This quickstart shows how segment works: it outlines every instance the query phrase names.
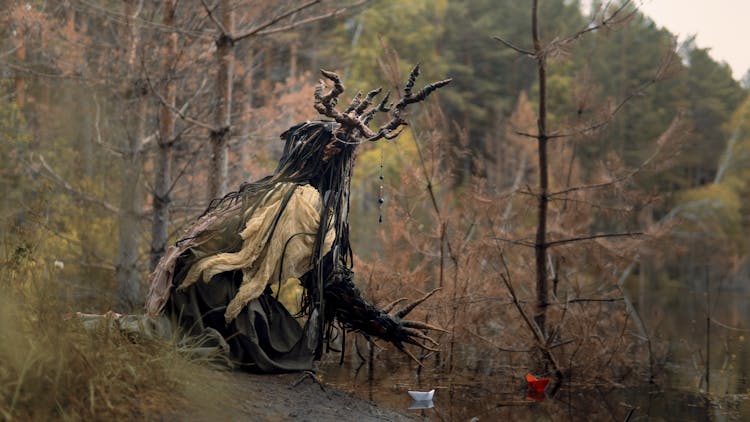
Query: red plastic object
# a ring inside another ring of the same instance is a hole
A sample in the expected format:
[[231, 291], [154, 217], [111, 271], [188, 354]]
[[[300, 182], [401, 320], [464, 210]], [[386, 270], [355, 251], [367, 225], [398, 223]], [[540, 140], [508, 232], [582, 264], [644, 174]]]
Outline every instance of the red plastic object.
[[531, 374], [526, 374], [526, 380], [530, 391], [539, 394], [543, 394], [546, 388], [550, 381], [550, 378], [538, 378]]

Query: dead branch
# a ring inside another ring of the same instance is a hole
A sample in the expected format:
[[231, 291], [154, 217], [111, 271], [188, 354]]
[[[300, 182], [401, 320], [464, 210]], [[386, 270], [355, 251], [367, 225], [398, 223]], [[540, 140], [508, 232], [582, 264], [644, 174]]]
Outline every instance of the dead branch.
[[316, 4], [321, 2], [319, 0], [312, 0], [288, 11], [280, 14], [273, 18], [261, 24], [254, 28], [252, 28], [235, 36], [228, 34], [235, 43], [244, 39], [252, 36], [282, 20]]
[[220, 31], [223, 36], [232, 36], [228, 31], [218, 19], [214, 16], [213, 12], [219, 4], [218, 2], [214, 7], [209, 7], [205, 0], [200, 0], [209, 18], [217, 27]]
[[644, 234], [643, 232], [627, 232], [623, 233], [611, 233], [592, 235], [570, 238], [547, 242], [547, 246], [550, 247], [557, 246], [565, 244], [589, 240], [601, 238], [622, 237], [629, 237], [640, 236]]
[[531, 247], [535, 247], [535, 244], [531, 242], [521, 240], [517, 240], [499, 237], [495, 237], [492, 239], [499, 241], [516, 245], [520, 246]]
[[469, 329], [465, 330], [470, 334], [487, 343], [491, 346], [503, 352], [518, 353], [529, 353], [534, 351], [534, 349], [516, 349], [499, 346], [494, 343], [490, 340]]
[[581, 303], [602, 302], [610, 303], [615, 302], [624, 301], [623, 296], [618, 298], [581, 298], [566, 300], [565, 304], [576, 303]]
[[122, 157], [124, 154], [122, 150], [111, 145], [103, 141], [100, 128], [100, 107], [99, 103], [95, 94], [94, 93], [93, 99], [95, 106], [94, 127], [96, 135], [96, 143], [100, 145], [104, 148], [118, 157]]
[[510, 48], [521, 54], [533, 57], [536, 55], [533, 51], [521, 48], [506, 40], [498, 36], [493, 36], [493, 40], [494, 39], [500, 42]]
[[96, 204], [109, 211], [116, 214], [120, 213], [119, 208], [99, 198], [81, 191], [75, 188], [50, 167], [42, 155], [39, 155], [39, 162], [43, 170], [42, 175], [55, 182], [64, 189], [79, 199]]
[[713, 323], [721, 327], [732, 331], [741, 332], [750, 332], [750, 329], [741, 328], [729, 325], [722, 322], [712, 317], [710, 319], [712, 323]]
[[211, 7], [205, 0], [201, 0], [202, 5], [208, 17], [218, 29], [222, 35], [219, 36], [229, 40], [232, 44], [254, 36], [264, 36], [292, 30], [298, 27], [322, 20], [338, 16], [349, 10], [361, 6], [371, 0], [363, 0], [357, 3], [343, 7], [337, 8], [325, 13], [307, 18], [282, 26], [274, 28], [269, 28], [277, 23], [319, 3], [322, 0], [312, 0], [278, 15], [273, 18], [254, 27], [236, 34], [231, 33], [216, 17], [213, 13], [218, 5]]
[[[608, 17], [602, 19], [600, 23], [595, 25], [593, 23], [600, 15], [596, 14], [586, 28], [582, 29], [571, 35], [563, 38], [558, 41], [559, 44], [568, 44], [577, 40], [581, 37], [587, 34], [609, 26], [609, 27], [626, 22], [632, 18], [638, 11], [637, 7], [619, 19], [617, 18], [628, 6], [632, 4], [632, 0], [627, 0], [621, 3]], [[602, 9], [601, 16], [603, 17], [609, 5], [609, 3]]]
[[684, 112], [680, 111], [674, 118], [668, 127], [657, 140], [657, 149], [634, 169], [627, 173], [621, 176], [606, 182], [597, 183], [586, 185], [576, 186], [550, 193], [549, 196], [554, 197], [578, 191], [598, 189], [609, 187], [631, 179], [642, 171], [656, 159], [670, 136], [672, 136], [682, 122], [684, 116]]
[[364, 0], [346, 7], [336, 9], [332, 11], [298, 21], [287, 25], [258, 32], [256, 35], [260, 36], [264, 36], [287, 31], [315, 22], [326, 19], [335, 17], [346, 12], [350, 9], [360, 6], [370, 1], [371, 0]]
[[[584, 28], [569, 36], [553, 40], [543, 47], [536, 45], [534, 50], [525, 49], [514, 44], [513, 43], [498, 36], [493, 36], [494, 39], [520, 54], [534, 58], [539, 58], [547, 55], [551, 52], [556, 50], [560, 46], [566, 45], [574, 42], [586, 34], [593, 32], [606, 27], [610, 27], [628, 21], [637, 13], [638, 9], [636, 8], [618, 20], [617, 18], [626, 7], [631, 4], [631, 0], [626, 0], [615, 10], [607, 17], [602, 19], [600, 23], [594, 25], [594, 21], [601, 15], [597, 14], [591, 22]], [[605, 9], [601, 16], [607, 11]]]
[[538, 348], [543, 354], [554, 368], [556, 377], [558, 380], [562, 379], [562, 372], [556, 359], [550, 350], [547, 340], [539, 327], [527, 314], [520, 303], [513, 287], [509, 270], [503, 254], [501, 251], [500, 258], [504, 273], [500, 271], [500, 276], [511, 296], [513, 303], [532, 333], [536, 339]]
[[122, 13], [99, 5], [86, 0], [76, 0], [73, 4], [78, 8], [87, 7], [86, 13], [94, 13], [102, 15], [116, 23], [124, 24], [128, 21], [135, 23], [139, 26], [145, 27], [165, 33], [178, 33], [189, 37], [207, 39], [211, 37], [204, 32], [197, 30], [190, 30], [165, 24], [140, 17], [127, 16]]
[[[161, 105], [167, 108], [185, 122], [198, 126], [212, 132], [218, 131], [214, 126], [201, 121], [186, 115], [185, 112], [189, 103], [192, 99], [187, 101], [181, 108], [177, 108], [164, 99], [163, 97], [154, 86], [145, 67], [145, 63], [142, 63], [144, 75], [144, 77], [148, 85], [150, 90], [159, 101]], [[205, 83], [205, 79], [203, 84], [202, 84], [198, 91], [202, 89]]]
[[[84, 267], [95, 268], [113, 271], [115, 270], [115, 266], [108, 262], [110, 261], [100, 256], [94, 251], [90, 252], [92, 258], [94, 258], [99, 262], [93, 262], [87, 261], [85, 256], [80, 253], [76, 254], [77, 258], [76, 264]], [[76, 247], [69, 250], [79, 249], [83, 246], [83, 242], [78, 239], [72, 238], [52, 228], [42, 219], [38, 218], [35, 223], [56, 237]]]

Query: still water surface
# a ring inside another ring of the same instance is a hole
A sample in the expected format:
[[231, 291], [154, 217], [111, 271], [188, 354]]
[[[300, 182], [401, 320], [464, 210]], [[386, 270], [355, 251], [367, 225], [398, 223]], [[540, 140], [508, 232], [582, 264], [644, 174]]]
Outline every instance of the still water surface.
[[[339, 388], [388, 407], [407, 409], [412, 401], [406, 390], [436, 390], [433, 409], [410, 411], [431, 420], [468, 421], [475, 417], [482, 421], [510, 420], [517, 421], [571, 420], [626, 421], [662, 420], [667, 421], [750, 421], [750, 408], [748, 375], [750, 371], [750, 350], [745, 339], [750, 335], [750, 296], [736, 289], [716, 289], [707, 297], [697, 285], [693, 290], [677, 284], [661, 286], [649, 295], [642, 295], [639, 307], [654, 340], [661, 343], [665, 352], [656, 386], [645, 382], [636, 387], [610, 386], [586, 389], [565, 385], [550, 398], [549, 392], [541, 401], [528, 397], [523, 371], [501, 377], [466, 373], [450, 377], [425, 370], [418, 376], [413, 365], [405, 359], [399, 366], [376, 360], [371, 371], [358, 357], [348, 354], [343, 365], [332, 361], [324, 363], [321, 369], [327, 382]], [[710, 384], [706, 383], [706, 359], [708, 355], [711, 364], [708, 373]]]
[[574, 420], [618, 421], [659, 420], [681, 421], [732, 420], [750, 420], [750, 403], [745, 395], [733, 395], [720, 397], [712, 401], [706, 400], [704, 395], [693, 392], [647, 385], [639, 388], [616, 388], [612, 387], [587, 389], [562, 388], [554, 395], [537, 402], [528, 397], [524, 379], [510, 380], [468, 378], [450, 380], [438, 377], [424, 377], [420, 380], [405, 371], [387, 372], [382, 367], [380, 376], [376, 367], [373, 379], [368, 381], [366, 366], [354, 375], [355, 371], [347, 365], [339, 367], [334, 363], [329, 363], [323, 369], [328, 383], [384, 406], [407, 409], [412, 402], [406, 391], [412, 389], [430, 390], [435, 387], [434, 409], [410, 411], [431, 420], [468, 421], [475, 417], [482, 421], [511, 420], [515, 421]]

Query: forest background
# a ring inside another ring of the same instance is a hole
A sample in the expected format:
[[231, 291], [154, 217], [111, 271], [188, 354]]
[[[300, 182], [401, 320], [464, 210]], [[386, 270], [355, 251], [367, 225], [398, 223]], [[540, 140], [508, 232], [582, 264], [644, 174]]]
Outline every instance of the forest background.
[[[524, 317], [536, 312], [534, 248], [539, 175], [535, 138], [540, 94], [535, 60], [522, 53], [531, 50], [531, 7], [525, 2], [506, 0], [319, 1], [169, 0], [163, 2], [63, 0], [3, 1], [0, 19], [0, 184], [4, 199], [0, 206], [2, 283], [31, 326], [41, 321], [38, 297], [55, 296], [56, 311], [130, 312], [142, 303], [149, 271], [168, 245], [205, 209], [210, 200], [272, 171], [282, 148], [278, 135], [294, 123], [317, 118], [311, 103], [320, 67], [341, 73], [349, 95], [380, 86], [394, 90], [415, 63], [421, 63], [424, 81], [453, 77], [453, 83], [410, 117], [410, 129], [397, 140], [361, 146], [352, 189], [352, 232], [359, 286], [377, 303], [442, 287], [442, 292], [424, 306], [422, 317], [447, 329], [439, 355], [422, 356], [437, 373], [494, 373], [539, 368], [537, 352], [552, 353], [559, 369], [584, 383], [609, 384], [657, 380], [669, 358], [682, 352], [696, 362], [686, 378], [695, 389], [710, 390], [711, 342], [691, 343], [680, 352], [669, 333], [677, 331], [686, 338], [709, 337], [713, 323], [723, 351], [713, 354], [714, 367], [746, 375], [713, 379], [729, 391], [745, 393], [750, 360], [741, 333], [750, 311], [750, 303], [723, 301], [722, 293], [747, 298], [749, 277], [750, 103], [747, 85], [733, 79], [731, 70], [689, 40], [680, 43], [627, 2], [596, 2], [584, 12], [577, 1], [541, 1], [539, 16], [547, 69], [545, 101], [550, 134], [549, 282], [546, 324], [540, 333]], [[13, 379], [24, 365], [0, 371], [0, 378]], [[379, 352], [383, 359], [400, 361], [401, 355]]]

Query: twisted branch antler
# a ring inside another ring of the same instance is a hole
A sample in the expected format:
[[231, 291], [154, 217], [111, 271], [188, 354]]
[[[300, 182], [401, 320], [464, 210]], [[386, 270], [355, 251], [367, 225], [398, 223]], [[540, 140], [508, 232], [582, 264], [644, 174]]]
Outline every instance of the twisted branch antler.
[[[374, 99], [381, 92], [381, 88], [370, 91], [363, 99], [361, 91], [357, 93], [347, 108], [342, 112], [336, 109], [338, 98], [345, 90], [338, 74], [321, 69], [322, 76], [334, 83], [329, 93], [323, 94], [326, 87], [325, 82], [321, 80], [314, 93], [315, 102], [314, 107], [321, 114], [334, 119], [344, 127], [358, 132], [360, 136], [369, 141], [376, 141], [380, 139], [393, 139], [401, 133], [402, 126], [408, 125], [402, 115], [403, 110], [410, 104], [423, 101], [434, 91], [449, 84], [453, 79], [446, 79], [427, 85], [415, 94], [412, 92], [419, 73], [419, 65], [416, 65], [410, 73], [402, 98], [394, 107], [392, 103], [387, 106], [390, 95], [389, 91], [377, 107], [371, 107]], [[391, 113], [391, 119], [374, 132], [367, 126], [377, 112]]]

